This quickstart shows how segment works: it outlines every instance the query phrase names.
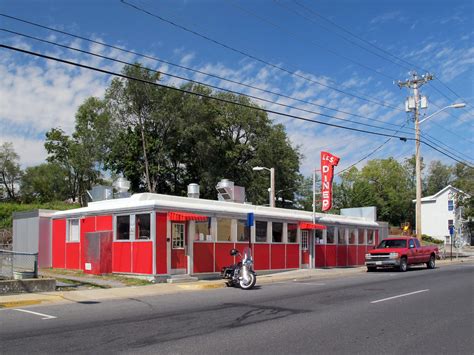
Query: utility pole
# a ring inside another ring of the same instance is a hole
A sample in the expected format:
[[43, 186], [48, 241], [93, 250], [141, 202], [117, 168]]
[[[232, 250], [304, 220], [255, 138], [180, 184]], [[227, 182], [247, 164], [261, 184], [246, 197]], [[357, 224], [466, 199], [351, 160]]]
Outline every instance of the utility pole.
[[415, 152], [416, 160], [416, 237], [421, 241], [422, 234], [421, 227], [421, 178], [420, 143], [419, 114], [420, 108], [425, 109], [427, 108], [427, 102], [426, 97], [422, 96], [420, 99], [419, 89], [422, 85], [433, 79], [433, 75], [428, 73], [419, 77], [416, 72], [411, 72], [412, 78], [403, 82], [399, 81], [398, 84], [399, 88], [406, 87], [409, 89], [413, 89], [413, 96], [408, 97], [405, 107], [407, 112], [414, 112], [415, 132], [415, 138], [416, 148]]

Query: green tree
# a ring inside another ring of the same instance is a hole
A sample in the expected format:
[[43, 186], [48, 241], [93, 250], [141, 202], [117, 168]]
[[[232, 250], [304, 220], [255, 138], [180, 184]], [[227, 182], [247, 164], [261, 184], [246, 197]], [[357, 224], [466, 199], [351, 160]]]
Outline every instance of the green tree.
[[4, 142], [0, 148], [0, 185], [1, 187], [0, 192], [4, 191], [7, 198], [11, 200], [17, 200], [17, 196], [16, 191], [19, 185], [22, 173], [20, 166], [18, 162], [19, 158], [18, 154], [14, 150], [12, 142]]
[[[143, 189], [149, 192], [157, 192], [160, 179], [164, 169], [163, 152], [165, 146], [164, 141], [173, 122], [171, 117], [166, 114], [175, 107], [162, 105], [162, 100], [167, 96], [161, 94], [166, 90], [153, 85], [130, 79], [114, 79], [107, 90], [106, 97], [107, 105], [111, 116], [113, 129], [117, 132], [108, 162], [109, 166], [116, 170], [121, 170], [129, 177], [135, 189]], [[152, 82], [158, 82], [160, 77], [159, 73], [153, 72], [137, 64], [125, 66], [122, 71], [124, 75]], [[133, 147], [132, 155], [128, 154], [127, 165], [120, 161], [120, 154], [124, 153], [128, 143]], [[130, 164], [132, 158], [138, 164]]]
[[22, 176], [21, 185], [21, 200], [25, 203], [32, 203], [34, 202], [43, 203], [55, 201], [65, 201], [68, 197], [67, 172], [64, 168], [57, 164], [51, 163], [47, 163], [36, 166], [27, 168]]
[[383, 221], [387, 221], [393, 225], [400, 225], [400, 223], [407, 221], [413, 222], [413, 211], [414, 209], [412, 204], [413, 194], [411, 187], [411, 179], [410, 175], [402, 165], [392, 158], [384, 159], [371, 160], [360, 171], [355, 168], [352, 168], [341, 176], [341, 182], [335, 186], [335, 208], [343, 208], [367, 206], [376, 206], [378, 218]]
[[452, 182], [452, 168], [449, 166], [444, 164], [437, 160], [430, 162], [428, 174], [426, 178], [426, 189], [424, 195], [432, 195], [436, 193], [448, 185]]

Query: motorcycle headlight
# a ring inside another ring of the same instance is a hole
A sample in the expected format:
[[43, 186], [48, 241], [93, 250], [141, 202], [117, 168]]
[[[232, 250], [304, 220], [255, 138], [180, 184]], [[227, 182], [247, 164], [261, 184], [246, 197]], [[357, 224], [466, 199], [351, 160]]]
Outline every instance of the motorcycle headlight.
[[365, 259], [370, 259], [371, 258], [371, 254], [370, 253], [366, 253], [368, 254], [365, 254]]
[[390, 253], [389, 256], [391, 259], [395, 259], [399, 258], [399, 253], [393, 252], [395, 253]]

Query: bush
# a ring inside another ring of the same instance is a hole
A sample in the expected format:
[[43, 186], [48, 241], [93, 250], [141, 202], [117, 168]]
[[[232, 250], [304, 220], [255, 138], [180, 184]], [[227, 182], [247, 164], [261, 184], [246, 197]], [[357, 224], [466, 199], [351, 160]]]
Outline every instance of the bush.
[[422, 234], [422, 241], [429, 243], [440, 244], [444, 244], [444, 241], [424, 234]]

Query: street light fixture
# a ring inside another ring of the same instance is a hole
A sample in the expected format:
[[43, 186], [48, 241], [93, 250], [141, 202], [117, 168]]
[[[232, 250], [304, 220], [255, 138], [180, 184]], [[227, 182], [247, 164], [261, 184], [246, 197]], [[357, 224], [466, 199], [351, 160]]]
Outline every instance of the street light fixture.
[[[418, 105], [416, 105], [415, 110], [415, 126], [416, 162], [416, 226], [416, 230], [417, 238], [421, 241], [422, 234], [421, 227], [421, 172], [420, 149], [420, 129], [419, 125], [423, 122], [429, 119], [435, 115], [449, 108], [462, 108], [466, 106], [465, 103], [455, 103], [447, 106], [437, 111], [421, 120], [419, 120], [417, 112], [418, 108]], [[415, 92], [415, 97], [419, 96]]]
[[275, 207], [275, 172], [274, 168], [270, 168], [257, 166], [252, 168], [255, 171], [259, 171], [266, 170], [270, 172], [270, 187], [269, 202], [269, 206], [271, 207]]
[[449, 105], [437, 111], [430, 115], [419, 121], [420, 124], [429, 119], [435, 115], [449, 108], [463, 108], [467, 105], [464, 103], [458, 103], [450, 105]]

